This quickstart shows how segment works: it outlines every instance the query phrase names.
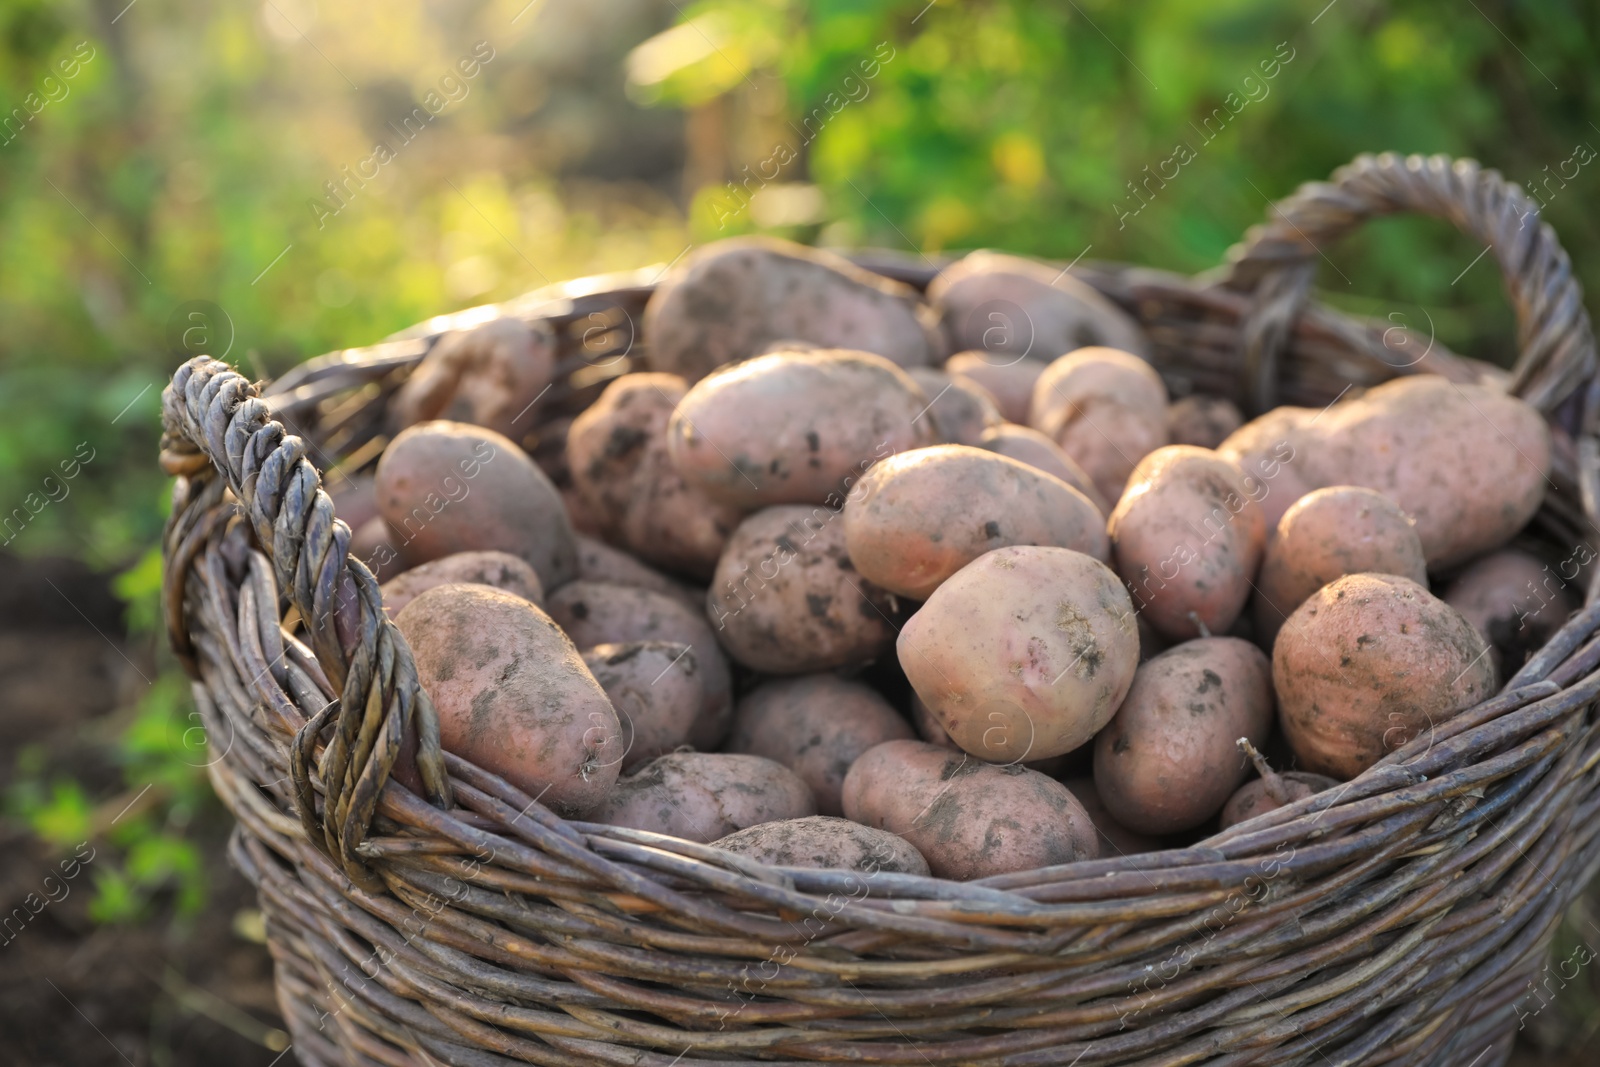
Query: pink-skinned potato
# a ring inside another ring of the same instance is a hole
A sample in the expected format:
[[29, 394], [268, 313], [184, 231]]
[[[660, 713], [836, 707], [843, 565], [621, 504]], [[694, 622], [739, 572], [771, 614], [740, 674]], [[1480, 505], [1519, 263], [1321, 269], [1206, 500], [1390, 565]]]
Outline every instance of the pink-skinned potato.
[[1044, 759], [1066, 753], [1089, 741], [1111, 718], [1127, 693], [1140, 655], [1133, 604], [1112, 570], [1092, 557], [1061, 547], [1012, 546], [986, 553], [944, 582], [903, 627], [897, 643], [898, 660], [913, 688], [951, 738], [962, 750], [995, 764]]
[[947, 360], [943, 368], [950, 375], [968, 378], [983, 387], [994, 399], [1002, 417], [1008, 422], [1022, 424], [1027, 423], [1034, 385], [1047, 366], [1047, 360], [1038, 358], [1022, 358], [976, 350], [958, 353]]
[[712, 842], [714, 847], [746, 856], [768, 866], [852, 870], [868, 874], [882, 872], [926, 876], [930, 874], [927, 862], [911, 844], [899, 836], [842, 818], [818, 815], [794, 819], [762, 823]]
[[[1560, 571], [1570, 570], [1573, 578], [1578, 577], [1577, 554], [1552, 568], [1530, 553], [1509, 547], [1472, 561], [1455, 576], [1441, 594], [1442, 599], [1461, 613], [1490, 645], [1491, 655], [1502, 678], [1515, 674], [1534, 653], [1543, 648], [1579, 606], [1573, 592], [1563, 580]], [[1587, 556], [1588, 546], [1580, 547]]]
[[1147, 454], [1168, 443], [1167, 391], [1160, 377], [1148, 363], [1134, 354], [1108, 347], [1088, 347], [1073, 351], [1052, 362], [1035, 383], [1028, 424], [1058, 444], [1092, 479], [1105, 500], [1119, 499], [1135, 465]]
[[1190, 446], [1166, 446], [1150, 454], [1136, 466], [1127, 489], [1109, 517], [1108, 528], [1116, 570], [1127, 582], [1135, 604], [1158, 631], [1171, 639], [1187, 639], [1205, 632], [1222, 633], [1230, 630], [1249, 597], [1265, 546], [1265, 520], [1237, 467], [1214, 452]]
[[392, 617], [423, 592], [440, 585], [470, 583], [490, 586], [511, 593], [537, 605], [543, 605], [543, 590], [532, 567], [519, 557], [500, 551], [456, 553], [412, 568], [382, 584], [382, 593], [386, 611]]
[[1316, 422], [1321, 412], [1308, 408], [1280, 406], [1245, 424], [1228, 436], [1216, 449], [1218, 455], [1236, 465], [1245, 477], [1247, 490], [1262, 510], [1267, 530], [1272, 531], [1289, 508], [1304, 495], [1319, 487], [1315, 474], [1308, 469], [1308, 457], [1316, 447], [1318, 436]]
[[705, 705], [704, 687], [697, 657], [688, 645], [663, 640], [598, 645], [583, 652], [584, 662], [604, 690], [618, 716], [623, 737], [622, 750], [617, 756], [623, 773], [629, 773], [653, 759], [687, 744]]
[[628, 776], [621, 777], [603, 803], [589, 814], [589, 821], [658, 833], [707, 844], [755, 825], [816, 815], [815, 803], [805, 783], [790, 770], [773, 761], [752, 755], [692, 752], [676, 752], [658, 757]]
[[578, 554], [577, 580], [639, 587], [672, 597], [698, 613], [703, 607], [705, 594], [702, 590], [654, 569], [628, 553], [594, 537], [581, 535], [576, 538]]
[[929, 406], [920, 418], [932, 420], [939, 441], [948, 444], [975, 445], [986, 430], [1001, 423], [1002, 419], [994, 399], [976, 382], [932, 368], [910, 368], [907, 372], [929, 399]]
[[1162, 844], [1158, 838], [1134, 832], [1118, 823], [1104, 803], [1091, 776], [1064, 779], [1063, 783], [1080, 803], [1096, 829], [1099, 840], [1101, 859], [1160, 850]]
[[1046, 775], [1015, 765], [997, 766], [964, 754], [913, 740], [888, 741], [867, 751], [850, 767], [841, 795], [846, 818], [901, 836], [925, 857], [934, 876], [962, 881], [1092, 859], [1100, 853], [1096, 831], [1083, 807], [1066, 787]]
[[397, 393], [391, 407], [397, 429], [431, 420], [446, 419], [481, 426], [517, 441], [536, 426], [535, 406], [556, 375], [556, 340], [548, 324], [504, 316], [471, 328], [452, 330], [441, 335]]
[[[438, 712], [441, 747], [500, 777], [565, 817], [581, 816], [599, 804], [616, 783], [623, 739], [615, 710], [575, 648], [550, 617], [522, 597], [483, 585], [444, 585], [427, 590], [411, 601], [395, 620], [412, 651], [419, 681]], [[416, 783], [415, 770], [404, 757], [395, 770], [400, 781]]]
[[1103, 516], [1087, 497], [1063, 481], [1018, 461], [966, 445], [939, 445], [893, 456], [871, 467], [848, 498], [843, 513], [845, 543], [853, 564], [865, 579], [911, 600], [925, 600], [951, 575], [986, 552], [1011, 545], [1037, 545], [1069, 548], [1103, 561], [1109, 557]]
[[1244, 420], [1237, 406], [1225, 398], [1195, 393], [1175, 401], [1168, 408], [1168, 436], [1171, 443], [1215, 449], [1242, 425]]
[[1051, 439], [1030, 427], [1009, 423], [1003, 423], [985, 432], [978, 444], [981, 448], [1024, 463], [1059, 478], [1086, 496], [1102, 515], [1109, 515], [1111, 508], [1087, 472]]
[[381, 581], [391, 580], [406, 570], [406, 564], [397, 545], [395, 536], [380, 514], [371, 518], [353, 531], [349, 549], [350, 557], [360, 561]]

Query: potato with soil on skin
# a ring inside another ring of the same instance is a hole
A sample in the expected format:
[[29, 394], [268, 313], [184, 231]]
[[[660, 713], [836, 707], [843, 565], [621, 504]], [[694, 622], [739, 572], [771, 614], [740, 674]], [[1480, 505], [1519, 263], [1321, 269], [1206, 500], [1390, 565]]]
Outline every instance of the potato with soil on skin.
[[1119, 499], [1135, 465], [1147, 454], [1168, 443], [1166, 387], [1152, 367], [1137, 356], [1111, 348], [1090, 347], [1071, 352], [1051, 363], [1036, 382], [1030, 408], [1029, 424], [1053, 441], [1089, 474], [1102, 496], [1111, 502]]
[[769, 866], [853, 870], [864, 873], [899, 873], [923, 876], [931, 874], [927, 862], [913, 846], [899, 836], [842, 818], [818, 815], [757, 825], [712, 842], [712, 846], [749, 857]]
[[[616, 714], [600, 685], [588, 671], [576, 648], [544, 611], [516, 595], [481, 585], [442, 585], [421, 593], [394, 620], [413, 652], [419, 682], [438, 711], [441, 747], [504, 779], [566, 817], [581, 815], [601, 802], [617, 779], [623, 739]], [[417, 788], [413, 739], [395, 770], [400, 780]]]
[[786, 505], [762, 509], [745, 519], [729, 539], [707, 595], [706, 613], [723, 647], [734, 660], [757, 671], [780, 674], [807, 673], [872, 662], [892, 648], [899, 611], [890, 594], [859, 575], [847, 554], [843, 524], [838, 513], [821, 507]]
[[791, 771], [773, 761], [752, 755], [692, 752], [676, 752], [656, 758], [632, 774], [619, 778], [605, 801], [589, 814], [588, 821], [654, 832], [707, 844], [755, 825], [816, 815], [815, 802], [804, 782]]
[[790, 768], [805, 781], [815, 797], [819, 814], [829, 816], [841, 814], [840, 792], [847, 769], [864, 751], [886, 741], [913, 738], [913, 731], [904, 718], [874, 690], [865, 685], [825, 673], [767, 682], [744, 696], [738, 704], [726, 751], [764, 756]]
[[593, 537], [580, 535], [576, 538], [578, 555], [577, 580], [639, 587], [669, 596], [697, 612], [702, 612], [705, 598], [702, 590], [657, 571], [627, 553]]
[[1295, 611], [1279, 633], [1273, 655], [1273, 676], [1283, 733], [1299, 764], [1307, 770], [1344, 780], [1353, 777], [1386, 755], [1494, 694], [1495, 672], [1485, 641], [1461, 614], [1411, 580], [1389, 575], [1347, 575], [1322, 588]]
[[864, 578], [911, 600], [926, 600], [949, 576], [988, 551], [1011, 545], [1036, 545], [1069, 548], [1105, 562], [1109, 555], [1103, 515], [1083, 494], [1056, 478], [1016, 460], [966, 445], [940, 445], [892, 456], [870, 468], [852, 492], [843, 509], [844, 539], [851, 561]]
[[1255, 621], [1264, 646], [1268, 647], [1284, 621], [1306, 599], [1323, 586], [1341, 576], [1356, 573], [1384, 573], [1409, 578], [1426, 588], [1428, 583], [1421, 542], [1411, 518], [1390, 498], [1369, 488], [1336, 486], [1316, 490], [1302, 497], [1284, 514], [1266, 545], [1257, 586]]
[[580, 648], [645, 641], [668, 641], [690, 646], [698, 662], [704, 691], [704, 706], [690, 734], [690, 743], [700, 749], [714, 749], [726, 734], [732, 715], [732, 683], [729, 667], [703, 614], [687, 607], [674, 598], [648, 589], [600, 582], [576, 581], [557, 589], [547, 597], [549, 614]]
[[901, 836], [925, 857], [934, 876], [963, 881], [1094, 858], [1099, 854], [1096, 828], [1068, 788], [1053, 779], [1020, 766], [996, 766], [968, 755], [910, 739], [881, 744], [861, 755], [846, 776], [842, 796], [846, 818]]
[[631, 372], [612, 381], [593, 404], [574, 419], [567, 436], [567, 456], [573, 482], [600, 521], [602, 531], [637, 556], [655, 564], [701, 577], [709, 576], [729, 533], [741, 518], [741, 510], [712, 499], [685, 481], [673, 464], [667, 447], [667, 426], [675, 408], [687, 391], [687, 383], [677, 375]]
[[704, 687], [698, 661], [689, 645], [664, 640], [601, 644], [582, 652], [583, 660], [605, 692], [617, 714], [622, 732], [621, 752], [617, 757], [623, 773], [629, 773], [651, 760], [686, 745], [705, 704]]
[[924, 366], [936, 359], [939, 340], [933, 318], [910, 287], [858, 267], [838, 255], [767, 237], [740, 237], [716, 242], [687, 255], [654, 290], [643, 316], [643, 334], [648, 343], [651, 369], [680, 375], [694, 383], [721, 366], [753, 357], [775, 341], [802, 341], [830, 348], [847, 348], [876, 353], [899, 366]]
[[415, 567], [384, 583], [381, 589], [386, 612], [393, 618], [420, 594], [437, 586], [451, 584], [481, 584], [505, 591], [542, 607], [544, 595], [537, 575], [525, 561], [509, 553], [496, 551], [459, 552]]
[[1193, 829], [1217, 814], [1248, 773], [1249, 763], [1235, 746], [1241, 736], [1263, 744], [1273, 721], [1272, 671], [1266, 656], [1249, 642], [1227, 636], [1190, 640], [1141, 664], [1121, 708], [1094, 741], [1094, 782], [1102, 800], [1116, 822], [1138, 833], [1158, 835]]
[[[1498, 673], [1504, 678], [1515, 674], [1533, 653], [1541, 649], [1579, 607], [1578, 600], [1557, 572], [1529, 553], [1516, 549], [1505, 549], [1474, 560], [1455, 577], [1442, 593], [1442, 599], [1463, 615], [1489, 644]], [[1574, 559], [1565, 564], [1578, 576]]]
[[932, 420], [920, 417], [930, 400], [905, 372], [881, 357], [856, 351], [820, 350], [758, 357], [720, 371], [697, 383], [681, 400], [668, 427], [671, 458], [685, 480], [714, 498], [746, 510], [789, 502], [840, 505], [850, 485], [873, 464], [889, 455], [938, 442]]
[[1194, 394], [1180, 399], [1169, 405], [1167, 413], [1169, 442], [1175, 444], [1185, 444], [1214, 449], [1243, 425], [1244, 420], [1237, 406], [1225, 398], [1201, 394]]
[[535, 426], [534, 406], [556, 375], [556, 338], [546, 322], [503, 317], [466, 329], [450, 330], [438, 338], [395, 396], [391, 410], [396, 430], [425, 421], [444, 419], [481, 426], [518, 441]]
[[986, 431], [978, 443], [979, 447], [1026, 464], [1058, 478], [1085, 495], [1102, 515], [1109, 515], [1111, 507], [1087, 473], [1051, 439], [1029, 427], [1008, 422]]
[[928, 300], [937, 310], [955, 350], [983, 350], [999, 357], [1031, 356], [1046, 360], [1085, 346], [1106, 345], [1143, 355], [1149, 345], [1138, 323], [1100, 293], [1059, 268], [1016, 256], [989, 251], [976, 251], [943, 270], [928, 287]]
[[1114, 714], [1132, 681], [1139, 654], [1135, 615], [1125, 589], [1108, 567], [1088, 555], [1057, 547], [1012, 546], [986, 553], [944, 582], [902, 629], [897, 644], [898, 660], [913, 688], [957, 745], [982, 759], [997, 763], [1043, 759], [1066, 753], [1089, 741]]
[[911, 368], [907, 372], [929, 398], [928, 408], [919, 418], [932, 420], [938, 440], [944, 443], [975, 445], [986, 430], [1001, 423], [1002, 419], [993, 398], [977, 383], [931, 368]]
[[1020, 358], [1016, 356], [974, 350], [959, 353], [949, 358], [943, 366], [947, 374], [972, 380], [985, 389], [994, 400], [1003, 418], [1010, 423], [1026, 424], [1028, 418], [1034, 384], [1049, 364], [1043, 358]]
[[1219, 822], [1219, 829], [1225, 829], [1275, 809], [1283, 807], [1339, 784], [1327, 776], [1299, 771], [1291, 771], [1280, 774], [1272, 769], [1265, 759], [1247, 739], [1239, 738], [1239, 744], [1255, 766], [1260, 777], [1246, 782], [1236, 790], [1223, 807]]
[[1096, 829], [1100, 847], [1100, 859], [1160, 850], [1163, 846], [1159, 839], [1132, 831], [1118, 823], [1106, 807], [1091, 776], [1064, 779], [1063, 783], [1080, 803]]
[[379, 508], [407, 565], [413, 566], [462, 551], [501, 550], [517, 555], [534, 568], [544, 589], [554, 589], [576, 575], [576, 539], [558, 490], [517, 444], [492, 431], [455, 422], [425, 422], [402, 431], [386, 448], [377, 466], [376, 485]]
[[1262, 510], [1268, 531], [1272, 531], [1291, 505], [1319, 486], [1307, 466], [1307, 457], [1316, 446], [1318, 437], [1315, 421], [1321, 412], [1307, 408], [1280, 406], [1247, 423], [1226, 438], [1216, 449], [1218, 455], [1236, 465], [1244, 474], [1247, 487]]
[[1108, 529], [1116, 570], [1126, 581], [1135, 603], [1158, 631], [1169, 638], [1186, 639], [1206, 633], [1224, 633], [1234, 624], [1250, 595], [1264, 549], [1266, 520], [1251, 498], [1239, 468], [1210, 451], [1189, 446], [1166, 446], [1150, 454], [1136, 466], [1126, 491], [1109, 517]]

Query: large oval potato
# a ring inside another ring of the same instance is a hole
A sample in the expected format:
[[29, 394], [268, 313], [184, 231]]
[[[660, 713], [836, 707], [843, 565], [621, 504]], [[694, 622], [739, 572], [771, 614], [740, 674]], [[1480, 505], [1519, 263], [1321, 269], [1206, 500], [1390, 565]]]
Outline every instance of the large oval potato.
[[871, 582], [912, 600], [926, 600], [937, 587], [962, 567], [987, 552], [1009, 545], [1041, 545], [1069, 548], [1105, 562], [1109, 555], [1103, 515], [1084, 495], [1061, 480], [1018, 461], [966, 445], [940, 445], [891, 456], [868, 470], [848, 499], [843, 512], [844, 541], [855, 569]]
[[[1536, 557], [1518, 549], [1505, 549], [1477, 559], [1465, 567], [1442, 592], [1442, 599], [1463, 615], [1489, 644], [1498, 672], [1505, 677], [1513, 674], [1559, 630], [1578, 607], [1577, 599], [1558, 574]], [[1568, 561], [1575, 578], [1578, 571], [1573, 561]]]
[[994, 763], [1039, 760], [1067, 752], [1090, 740], [1111, 717], [1126, 695], [1140, 655], [1134, 611], [1124, 588], [1108, 567], [1091, 557], [1065, 548], [1013, 546], [986, 553], [944, 582], [903, 628], [897, 643], [898, 660], [912, 686], [955, 743], [967, 752]]
[[1247, 776], [1251, 765], [1235, 745], [1241, 736], [1258, 745], [1264, 742], [1273, 721], [1272, 667], [1258, 647], [1237, 638], [1217, 637], [1187, 641], [1141, 664], [1126, 699], [1094, 743], [1094, 783], [1107, 809], [1119, 824], [1140, 833], [1158, 835], [1193, 829], [1216, 815]]
[[1104, 499], [1117, 501], [1136, 464], [1147, 454], [1168, 443], [1166, 388], [1156, 371], [1140, 357], [1113, 348], [1091, 347], [1070, 352], [1050, 364], [1035, 384], [1028, 423], [1054, 441], [1090, 475]]
[[953, 377], [969, 379], [984, 388], [995, 401], [1002, 417], [1010, 423], [1025, 424], [1028, 419], [1034, 385], [1049, 363], [1046, 358], [1026, 358], [975, 350], [956, 353], [944, 363], [944, 370]]
[[651, 760], [687, 744], [705, 705], [704, 686], [698, 660], [690, 645], [666, 641], [641, 641], [598, 645], [582, 652], [583, 660], [608, 697], [618, 717], [623, 740], [617, 759], [624, 773], [629, 773]]
[[547, 598], [549, 614], [581, 648], [646, 641], [667, 641], [689, 646], [697, 660], [704, 689], [705, 705], [691, 732], [690, 743], [701, 749], [714, 749], [725, 736], [732, 716], [732, 682], [729, 667], [703, 614], [690, 609], [668, 596], [644, 588], [597, 582], [576, 581], [559, 588]]
[[702, 590], [657, 571], [627, 553], [590, 536], [578, 535], [577, 540], [577, 580], [641, 587], [672, 597], [697, 613], [703, 610], [704, 594]]
[[916, 292], [907, 286], [863, 269], [834, 254], [767, 237], [741, 237], [715, 242], [685, 256], [656, 288], [644, 311], [643, 324], [651, 369], [679, 374], [693, 383], [723, 365], [752, 357], [776, 341], [800, 341], [831, 348], [846, 348], [876, 353], [901, 366], [923, 366], [936, 356], [931, 314], [925, 320]]
[[1224, 633], [1233, 625], [1250, 595], [1264, 547], [1266, 520], [1250, 497], [1243, 476], [1236, 466], [1210, 451], [1189, 446], [1166, 446], [1150, 454], [1135, 468], [1127, 490], [1110, 516], [1108, 527], [1114, 561], [1142, 614], [1164, 635], [1182, 640], [1205, 632]]
[[532, 567], [519, 557], [501, 551], [458, 552], [407, 570], [382, 585], [382, 594], [386, 612], [393, 617], [421, 593], [440, 585], [470, 583], [490, 586], [511, 593], [537, 605], [543, 605], [543, 590]]
[[1409, 579], [1389, 575], [1357, 574], [1338, 578], [1305, 601], [1291, 616], [1278, 635], [1273, 654], [1273, 676], [1283, 733], [1302, 768], [1347, 780], [1418, 736], [1423, 736], [1455, 714], [1494, 695], [1494, 667], [1484, 640], [1461, 614]]
[[864, 873], [899, 873], [926, 876], [930, 874], [928, 863], [912, 845], [900, 836], [842, 818], [819, 815], [795, 819], [762, 823], [712, 842], [713, 846], [749, 857], [769, 866], [853, 870]]
[[883, 743], [861, 755], [847, 774], [841, 798], [847, 818], [903, 837], [925, 857], [934, 876], [962, 881], [1095, 858], [1098, 854], [1096, 830], [1080, 804], [1064, 785], [1042, 774], [1017, 766], [997, 766], [964, 754], [910, 739]]
[[576, 648], [548, 615], [521, 597], [482, 585], [442, 585], [421, 593], [398, 614], [396, 623], [413, 652], [419, 681], [437, 709], [442, 747], [503, 778], [565, 817], [580, 816], [600, 803], [617, 779], [623, 739], [618, 719], [604, 691], [585, 666]]
[[825, 673], [767, 682], [740, 699], [726, 750], [762, 756], [787, 766], [806, 782], [816, 799], [819, 814], [831, 816], [841, 814], [840, 789], [851, 764], [868, 749], [886, 741], [914, 737], [910, 725], [882, 696], [866, 685]]
[[1060, 479], [1079, 491], [1095, 506], [1102, 516], [1109, 515], [1111, 508], [1087, 473], [1051, 439], [1030, 427], [1008, 423], [1004, 423], [985, 432], [978, 443], [979, 447], [1026, 464]]
[[892, 647], [898, 611], [891, 595], [859, 575], [847, 554], [843, 525], [837, 512], [800, 505], [768, 507], [746, 518], [730, 538], [717, 567], [705, 609], [722, 644], [732, 658], [752, 669], [781, 674], [806, 673], [873, 661]]
[[781, 765], [757, 756], [719, 753], [681, 752], [660, 756], [634, 773], [620, 778], [602, 804], [588, 815], [590, 821], [669, 835], [701, 843], [709, 843], [758, 824], [816, 815], [815, 803], [802, 779]]
[[478, 425], [518, 441], [535, 427], [534, 406], [555, 378], [557, 342], [547, 323], [503, 316], [467, 329], [452, 330], [440, 335], [396, 395], [390, 409], [396, 429], [425, 421], [443, 419]]
[[672, 460], [687, 481], [717, 498], [744, 509], [790, 503], [841, 505], [850, 485], [877, 461], [895, 453], [938, 442], [932, 420], [920, 417], [930, 400], [905, 372], [881, 357], [855, 351], [819, 350], [765, 355], [722, 370], [696, 384], [679, 403], [668, 428]]
[[379, 509], [403, 558], [412, 566], [467, 550], [504, 550], [523, 559], [533, 567], [544, 589], [554, 589], [576, 576], [576, 538], [558, 490], [520, 447], [504, 436], [476, 426], [438, 421], [417, 424], [401, 432], [386, 448], [377, 466], [376, 487]]
[[911, 368], [907, 372], [929, 398], [927, 410], [919, 417], [932, 420], [938, 441], [948, 444], [976, 445], [986, 430], [1001, 423], [1002, 419], [994, 399], [979, 385], [969, 379], [962, 379], [932, 368]]

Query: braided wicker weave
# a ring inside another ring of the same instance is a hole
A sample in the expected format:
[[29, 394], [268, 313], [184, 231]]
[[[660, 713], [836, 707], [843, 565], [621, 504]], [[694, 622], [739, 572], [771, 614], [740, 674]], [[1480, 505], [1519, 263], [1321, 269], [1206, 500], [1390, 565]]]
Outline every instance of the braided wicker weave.
[[[653, 278], [643, 273], [595, 279], [430, 322], [387, 343], [313, 360], [266, 391], [204, 356], [181, 367], [165, 396], [164, 468], [179, 477], [166, 542], [166, 623], [218, 755], [208, 766], [217, 792], [238, 818], [232, 858], [258, 887], [294, 1053], [305, 1065], [870, 1063], [877, 1064], [1498, 1064], [1509, 1053], [1515, 1010], [1566, 906], [1598, 866], [1600, 607], [1594, 599], [1493, 698], [1388, 757], [1353, 781], [1184, 848], [957, 883], [904, 875], [775, 869], [679, 839], [560, 819], [507, 783], [439, 749], [436, 721], [409, 654], [318, 478], [338, 455], [348, 470], [377, 456], [389, 396], [442, 330], [502, 313], [544, 320], [561, 338], [564, 374], [527, 446], [555, 464], [567, 419], [643, 353], [632, 334]], [[1231, 394], [1257, 410], [1278, 401], [1316, 405], [1401, 373], [1494, 374], [1428, 343], [1321, 308], [1306, 299], [1319, 247], [1371, 216], [1408, 210], [1447, 218], [1494, 250], [1517, 311], [1521, 356], [1507, 384], [1549, 416], [1556, 436], [1554, 485], [1532, 533], [1562, 557], [1588, 539], [1600, 497], [1595, 344], [1567, 258], [1522, 191], [1467, 161], [1366, 156], [1277, 205], [1215, 280], [1104, 266], [1074, 270], [1141, 320], [1173, 391]], [[417, 724], [426, 798], [388, 781], [403, 732]], [[927, 264], [863, 261], [912, 283], [927, 283]]]

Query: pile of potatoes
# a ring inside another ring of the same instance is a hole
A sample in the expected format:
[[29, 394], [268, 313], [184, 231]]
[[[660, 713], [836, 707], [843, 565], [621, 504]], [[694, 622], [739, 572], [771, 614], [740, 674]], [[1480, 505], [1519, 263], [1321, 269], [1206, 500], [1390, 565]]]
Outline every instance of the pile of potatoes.
[[[674, 835], [776, 864], [974, 878], [1180, 844], [1330, 787], [1489, 696], [1574, 610], [1571, 581], [1510, 544], [1541, 505], [1553, 444], [1538, 413], [1493, 385], [1404, 376], [1321, 410], [1278, 408], [1248, 423], [1221, 397], [1171, 397], [1135, 321], [1073, 277], [1017, 257], [977, 252], [940, 273], [925, 295], [824, 253], [769, 240], [737, 239], [702, 248], [674, 268], [650, 300], [634, 365], [564, 427], [565, 447], [534, 460], [521, 446], [556, 367], [549, 331], [507, 319], [441, 337], [391, 405], [395, 432], [372, 474], [332, 486], [337, 512], [355, 531], [352, 551], [373, 569], [440, 717], [442, 744], [570, 819]], [[413, 740], [394, 777], [418, 789]]]

